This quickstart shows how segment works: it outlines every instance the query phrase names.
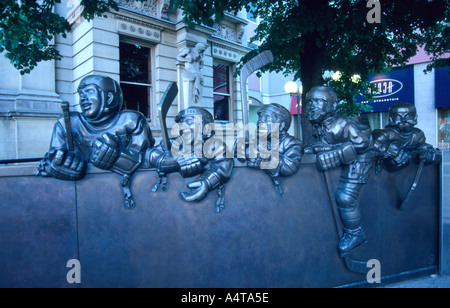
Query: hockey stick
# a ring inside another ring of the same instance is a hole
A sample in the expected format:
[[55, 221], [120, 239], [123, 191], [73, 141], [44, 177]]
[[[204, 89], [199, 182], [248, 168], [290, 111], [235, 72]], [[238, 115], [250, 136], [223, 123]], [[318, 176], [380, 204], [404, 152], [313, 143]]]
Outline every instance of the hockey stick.
[[66, 133], [66, 138], [68, 149], [71, 152], [75, 151], [74, 150], [73, 136], [72, 131], [70, 119], [70, 109], [69, 102], [64, 100], [61, 104], [61, 110], [62, 108], [64, 122]]
[[403, 210], [408, 202], [412, 194], [415, 190], [417, 186], [421, 173], [423, 169], [424, 164], [424, 160], [421, 160], [418, 167], [414, 180], [410, 188], [406, 197], [403, 201], [398, 208], [399, 210]]
[[[330, 176], [328, 171], [324, 171], [323, 173], [330, 203], [335, 221], [335, 224], [339, 239], [343, 234], [343, 229], [338, 215], [339, 215], [336, 203], [334, 196], [334, 192], [331, 181]], [[362, 274], [367, 274], [368, 270], [367, 266], [368, 262], [364, 261], [353, 260], [349, 255], [346, 255], [341, 258], [343, 258], [346, 266], [350, 271]]]
[[[167, 114], [174, 100], [178, 93], [178, 88], [176, 82], [171, 82], [168, 86], [158, 106], [158, 112], [159, 118], [162, 137], [165, 150], [170, 151], [171, 149], [171, 144], [168, 131], [166, 120]], [[158, 179], [156, 184], [152, 187], [152, 192], [156, 192], [162, 184], [162, 190], [166, 192], [167, 186], [167, 178], [166, 174], [158, 170]]]
[[247, 138], [248, 131], [246, 128], [249, 122], [248, 117], [248, 107], [247, 92], [246, 85], [247, 79], [251, 74], [265, 66], [273, 61], [273, 55], [270, 50], [266, 50], [252, 58], [246, 63], [245, 63], [241, 69], [240, 74], [241, 93], [242, 111], [243, 122]]
[[167, 150], [170, 151], [171, 145], [169, 138], [168, 130], [166, 122], [166, 117], [169, 110], [174, 100], [178, 93], [178, 88], [175, 82], [171, 82], [167, 88], [164, 94], [158, 107], [159, 118], [162, 136], [163, 141]]

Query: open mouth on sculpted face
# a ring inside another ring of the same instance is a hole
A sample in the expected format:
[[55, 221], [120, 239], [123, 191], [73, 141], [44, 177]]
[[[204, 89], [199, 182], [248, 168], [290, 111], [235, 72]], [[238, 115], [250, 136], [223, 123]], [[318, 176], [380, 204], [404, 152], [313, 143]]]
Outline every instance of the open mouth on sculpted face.
[[91, 108], [92, 104], [92, 103], [88, 101], [83, 101], [85, 102], [81, 102], [81, 104], [80, 104], [82, 109], [85, 110], [87, 110]]

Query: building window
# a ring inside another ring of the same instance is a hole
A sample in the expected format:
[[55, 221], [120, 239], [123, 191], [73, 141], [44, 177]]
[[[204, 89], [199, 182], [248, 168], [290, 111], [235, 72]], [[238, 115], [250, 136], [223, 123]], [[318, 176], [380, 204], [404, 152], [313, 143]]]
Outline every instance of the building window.
[[120, 50], [120, 82], [123, 93], [124, 101], [123, 109], [129, 109], [141, 112], [146, 118], [151, 119], [151, 99], [152, 95], [151, 72], [151, 49], [137, 44], [132, 44], [120, 42], [119, 48]]
[[231, 99], [230, 88], [230, 67], [226, 65], [218, 63], [213, 63], [213, 80], [214, 112], [214, 120], [217, 121], [230, 122], [230, 103]]
[[438, 111], [438, 142], [438, 146], [440, 149], [444, 149], [446, 150], [450, 149], [450, 108], [446, 107], [448, 108], [439, 108]]
[[372, 130], [383, 128], [387, 125], [389, 120], [389, 116], [388, 112], [378, 112], [376, 113], [367, 113], [359, 114], [359, 121], [364, 124], [370, 127], [371, 131]]

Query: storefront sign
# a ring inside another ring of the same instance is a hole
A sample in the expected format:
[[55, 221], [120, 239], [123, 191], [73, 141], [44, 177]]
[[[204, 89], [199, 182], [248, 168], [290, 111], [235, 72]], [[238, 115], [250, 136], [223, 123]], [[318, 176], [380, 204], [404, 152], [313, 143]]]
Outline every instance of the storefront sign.
[[369, 77], [370, 83], [375, 85], [377, 90], [374, 94], [374, 99], [371, 103], [361, 95], [357, 95], [357, 102], [370, 105], [373, 109], [373, 112], [383, 112], [388, 111], [390, 106], [399, 103], [407, 103], [414, 104], [414, 71], [412, 66], [409, 67], [393, 69], [387, 74], [373, 74]]

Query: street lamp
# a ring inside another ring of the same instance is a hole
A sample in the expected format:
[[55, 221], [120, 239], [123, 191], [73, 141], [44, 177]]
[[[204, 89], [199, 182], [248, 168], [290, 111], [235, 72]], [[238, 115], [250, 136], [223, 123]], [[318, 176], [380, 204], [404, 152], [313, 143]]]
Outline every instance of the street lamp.
[[292, 98], [295, 94], [297, 102], [297, 135], [298, 139], [302, 140], [301, 129], [301, 123], [300, 108], [301, 104], [300, 100], [300, 96], [302, 93], [302, 86], [298, 87], [296, 83], [292, 81], [290, 81], [286, 83], [284, 88], [286, 92], [290, 94], [291, 100], [292, 102]]

